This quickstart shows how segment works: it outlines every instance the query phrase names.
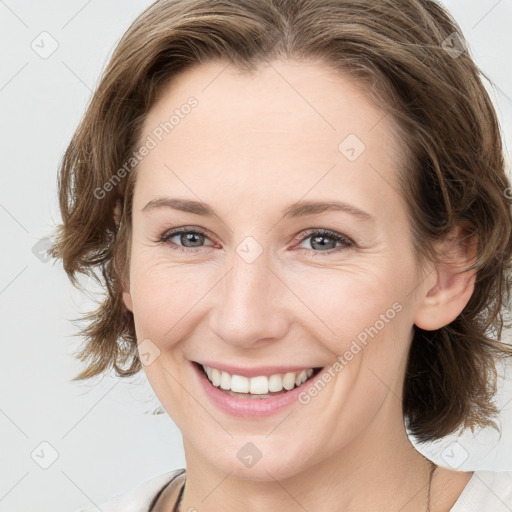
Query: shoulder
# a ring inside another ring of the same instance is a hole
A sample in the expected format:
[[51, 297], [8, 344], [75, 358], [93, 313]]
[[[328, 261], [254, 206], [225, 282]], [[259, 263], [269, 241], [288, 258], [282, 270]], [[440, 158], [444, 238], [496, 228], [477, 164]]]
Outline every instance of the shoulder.
[[99, 509], [103, 512], [147, 512], [148, 508], [156, 494], [173, 479], [184, 471], [184, 469], [178, 469], [166, 473], [146, 481], [138, 485], [126, 493], [116, 495], [101, 505], [78, 510], [73, 512], [93, 512]]
[[487, 470], [476, 470], [455, 504], [449, 512], [510, 512], [512, 509], [512, 471], [499, 472]]

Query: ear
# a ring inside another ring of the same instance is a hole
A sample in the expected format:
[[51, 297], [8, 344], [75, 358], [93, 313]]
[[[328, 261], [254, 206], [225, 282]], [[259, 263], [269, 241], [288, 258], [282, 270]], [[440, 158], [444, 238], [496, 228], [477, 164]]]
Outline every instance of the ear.
[[131, 296], [130, 292], [125, 289], [126, 290], [122, 292], [123, 303], [124, 301], [125, 306], [129, 311], [133, 313], [133, 305]]
[[[123, 287], [122, 298], [126, 308], [133, 313], [133, 305], [131, 296], [130, 291], [130, 286], [129, 279], [127, 278], [123, 280]], [[117, 228], [119, 228], [121, 220], [122, 214], [122, 202], [120, 198], [117, 198], [114, 208], [113, 213], [113, 217]]]
[[474, 284], [476, 276], [475, 270], [464, 270], [475, 261], [477, 253], [477, 239], [475, 234], [467, 228], [459, 225], [455, 227], [443, 241], [439, 243], [436, 250], [439, 255], [439, 261], [435, 264], [434, 273], [436, 277], [435, 284], [428, 289], [423, 297], [415, 316], [414, 323], [420, 328], [426, 330], [436, 330], [450, 323], [457, 318], [467, 304], [474, 290]]
[[119, 228], [120, 223], [122, 214], [122, 206], [121, 199], [117, 198], [114, 208], [113, 213], [113, 217], [117, 228]]

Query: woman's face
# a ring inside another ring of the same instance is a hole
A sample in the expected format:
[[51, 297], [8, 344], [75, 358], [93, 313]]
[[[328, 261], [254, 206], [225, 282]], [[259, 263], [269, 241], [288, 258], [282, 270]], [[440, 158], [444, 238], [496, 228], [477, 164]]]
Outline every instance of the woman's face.
[[[397, 172], [405, 157], [405, 147], [395, 138], [389, 118], [365, 98], [362, 89], [318, 62], [275, 61], [247, 75], [222, 62], [198, 66], [179, 75], [161, 96], [148, 115], [140, 142], [147, 147], [138, 168], [133, 203], [133, 226], [128, 290], [124, 295], [125, 304], [134, 314], [140, 356], [149, 380], [159, 400], [183, 433], [188, 466], [194, 459], [240, 478], [260, 480], [289, 477], [330, 457], [358, 453], [360, 457], [402, 428], [401, 390], [414, 319], [423, 290], [431, 281], [422, 281], [414, 258], [408, 215], [398, 189]], [[295, 376], [279, 377], [294, 371], [325, 368], [296, 389], [266, 394], [268, 388], [290, 387]], [[252, 398], [230, 395], [229, 388], [253, 391]], [[218, 369], [209, 371], [217, 386], [210, 383], [199, 364]]]

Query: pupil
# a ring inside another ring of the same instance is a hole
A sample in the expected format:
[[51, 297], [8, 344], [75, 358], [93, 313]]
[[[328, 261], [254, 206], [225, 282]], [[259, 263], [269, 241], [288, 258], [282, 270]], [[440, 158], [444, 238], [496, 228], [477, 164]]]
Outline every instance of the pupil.
[[[325, 243], [325, 240], [329, 240], [329, 237], [321, 235], [319, 235], [314, 237], [313, 236], [311, 244], [314, 249], [314, 245], [318, 240], [322, 240], [323, 242], [318, 244], [321, 247], [326, 248], [334, 248], [333, 243], [335, 243], [334, 239], [333, 241], [332, 239], [331, 244], [327, 243]], [[333, 247], [329, 247], [330, 244]]]
[[[200, 237], [203, 235], [200, 235], [192, 233], [187, 233], [183, 235], [182, 236], [182, 242], [183, 244], [183, 236], [184, 236], [187, 243], [184, 243], [183, 245], [187, 246], [191, 247], [189, 246], [195, 247], [194, 242], [200, 242]], [[192, 243], [192, 245], [188, 245], [188, 241]], [[194, 238], [198, 239], [194, 241]]]

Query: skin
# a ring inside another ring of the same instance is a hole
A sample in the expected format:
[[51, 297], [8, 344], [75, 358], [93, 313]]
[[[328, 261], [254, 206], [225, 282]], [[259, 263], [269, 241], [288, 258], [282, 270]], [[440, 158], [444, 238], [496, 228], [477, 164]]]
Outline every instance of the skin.
[[[409, 216], [398, 190], [397, 171], [405, 160], [405, 148], [394, 132], [391, 120], [364, 96], [362, 88], [321, 63], [281, 60], [260, 66], [253, 74], [245, 74], [224, 62], [213, 62], [190, 69], [175, 77], [152, 108], [144, 125], [141, 142], [192, 95], [199, 104], [139, 163], [133, 201], [130, 265], [123, 301], [134, 316], [138, 340], [148, 340], [160, 353], [144, 370], [159, 400], [182, 432], [186, 459], [187, 481], [181, 510], [293, 511], [425, 510], [429, 464], [414, 448], [406, 435], [401, 408], [402, 385], [413, 325], [434, 330], [452, 321], [463, 310], [473, 291], [474, 274], [455, 272], [473, 256], [457, 249], [453, 263], [419, 268], [413, 252]], [[327, 368], [365, 328], [371, 326], [397, 302], [402, 308], [308, 405], [295, 404], [278, 414], [256, 420], [229, 416], [211, 403], [195, 380], [190, 362], [201, 358], [247, 367], [287, 364]], [[432, 512], [450, 509], [472, 474], [437, 468], [432, 486]], [[345, 211], [330, 210], [300, 218], [282, 217], [282, 209], [300, 200], [343, 200], [373, 217], [367, 221]], [[199, 200], [213, 207], [216, 215], [208, 217], [164, 207], [143, 210], [149, 201], [164, 197]], [[355, 161], [349, 161], [337, 148], [348, 134], [355, 134], [367, 147]], [[193, 247], [178, 235], [163, 243], [159, 237], [181, 226], [207, 231]], [[325, 249], [310, 236], [313, 229], [328, 229], [351, 239], [353, 246], [343, 246], [329, 238]], [[237, 246], [250, 235], [264, 251], [250, 264], [238, 255]], [[237, 460], [237, 451], [251, 441], [263, 455], [250, 469]], [[175, 496], [168, 495], [167, 511], [173, 507]]]

